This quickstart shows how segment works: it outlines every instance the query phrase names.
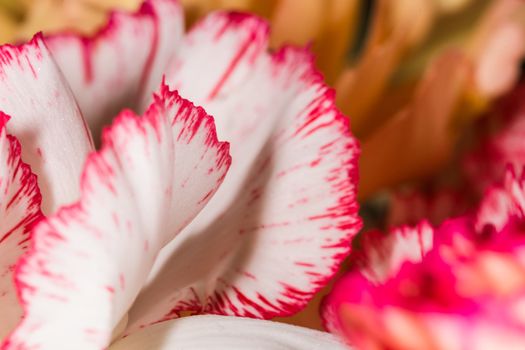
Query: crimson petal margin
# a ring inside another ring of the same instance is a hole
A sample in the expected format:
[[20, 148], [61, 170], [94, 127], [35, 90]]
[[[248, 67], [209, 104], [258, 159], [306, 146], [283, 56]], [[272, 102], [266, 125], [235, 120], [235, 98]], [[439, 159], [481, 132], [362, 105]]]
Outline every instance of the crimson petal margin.
[[36, 35], [29, 43], [18, 46], [4, 45], [0, 47], [0, 110], [12, 117], [8, 125], [8, 132], [17, 137], [22, 146], [22, 159], [31, 165], [32, 171], [38, 175], [38, 182], [43, 198], [42, 210], [46, 213], [52, 212], [61, 205], [78, 200], [79, 190], [78, 180], [87, 155], [93, 148], [91, 135], [78, 108], [73, 95], [45, 45], [41, 35]]
[[158, 321], [176, 317], [184, 312], [221, 314], [265, 318], [288, 315], [300, 310], [333, 275], [350, 250], [350, 241], [360, 228], [356, 197], [358, 143], [350, 134], [348, 119], [339, 112], [334, 104], [334, 92], [326, 86], [316, 70], [308, 50], [288, 47], [272, 55], [267, 53], [268, 28], [265, 22], [253, 16], [236, 13], [216, 13], [205, 19], [188, 34], [175, 56], [166, 78], [169, 85], [205, 108], [216, 120], [218, 135], [230, 142], [234, 162], [220, 190], [200, 215], [171, 243], [163, 250], [147, 285], [130, 311], [128, 332]]
[[130, 111], [124, 111], [104, 134], [102, 149], [89, 157], [81, 180], [82, 196], [78, 204], [63, 208], [34, 228], [34, 248], [20, 266], [17, 278], [26, 315], [23, 321], [8, 341], [4, 349], [102, 349], [109, 345], [112, 332], [121, 320], [141, 288], [160, 249], [175, 236], [206, 204], [220, 185], [231, 162], [228, 144], [217, 141], [213, 120], [201, 110], [164, 87], [142, 119], [138, 118]]
[[83, 37], [73, 34], [63, 34], [46, 37], [46, 42], [59, 66], [63, 72], [75, 95], [81, 110], [95, 136], [99, 137], [102, 127], [124, 107], [132, 108], [141, 112], [147, 107], [154, 91], [159, 85], [168, 62], [177, 48], [184, 30], [182, 9], [177, 0], [147, 0], [137, 13], [115, 12], [111, 14], [108, 25], [93, 37]]
[[21, 150], [20, 145], [14, 137], [7, 135], [5, 126], [8, 119], [6, 115], [0, 113], [0, 249], [0, 308], [1, 312], [0, 333], [0, 339], [4, 338], [19, 322], [22, 316], [22, 309], [18, 301], [17, 294], [13, 281], [15, 266], [19, 258], [28, 248], [30, 239], [29, 232], [34, 223], [43, 217], [40, 210], [41, 198], [36, 176], [32, 173], [30, 167], [21, 161]]

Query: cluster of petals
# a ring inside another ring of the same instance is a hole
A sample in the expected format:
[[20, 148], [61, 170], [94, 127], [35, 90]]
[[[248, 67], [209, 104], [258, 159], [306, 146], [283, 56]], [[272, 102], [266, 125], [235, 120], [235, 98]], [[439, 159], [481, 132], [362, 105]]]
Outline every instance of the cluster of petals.
[[[348, 120], [334, 106], [334, 92], [325, 85], [307, 50], [288, 46], [272, 54], [268, 53], [268, 26], [257, 17], [238, 13], [216, 13], [207, 17], [185, 34], [181, 7], [176, 0], [148, 0], [136, 14], [114, 13], [107, 27], [92, 38], [66, 34], [45, 37], [39, 34], [26, 44], [0, 46], [0, 187], [1, 219], [0, 337], [3, 349], [168, 349], [176, 345], [182, 348], [339, 348], [344, 345], [329, 334], [261, 320], [296, 313], [328, 282], [350, 250], [350, 241], [360, 228], [356, 200], [358, 144], [349, 131]], [[110, 126], [101, 130], [124, 107]]]
[[331, 295], [325, 299], [323, 310], [324, 322], [328, 329], [346, 338], [348, 342], [362, 349], [444, 349], [449, 350], [462, 349], [485, 350], [498, 348], [521, 349], [525, 341], [525, 272], [525, 177], [509, 167], [501, 184], [492, 186], [487, 192], [475, 214], [447, 220], [436, 228], [424, 221], [413, 227], [403, 226], [387, 234], [373, 232], [365, 236], [360, 243], [362, 249], [355, 257], [351, 271], [337, 283]]

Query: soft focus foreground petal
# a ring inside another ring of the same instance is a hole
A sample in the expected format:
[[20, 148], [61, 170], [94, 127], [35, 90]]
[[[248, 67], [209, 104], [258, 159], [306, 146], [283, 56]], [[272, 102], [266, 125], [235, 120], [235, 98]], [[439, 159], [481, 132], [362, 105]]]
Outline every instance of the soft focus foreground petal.
[[167, 64], [182, 37], [184, 26], [181, 8], [176, 0], [149, 0], [144, 3], [139, 11], [134, 14], [115, 12], [111, 14], [108, 25], [93, 37], [82, 37], [72, 34], [64, 34], [47, 37], [46, 42], [72, 89], [82, 112], [95, 136], [98, 137], [103, 126], [124, 107], [142, 111], [148, 106], [144, 104], [147, 96], [149, 101], [154, 90], [158, 87]]
[[287, 48], [272, 56], [265, 53], [267, 26], [257, 18], [238, 14], [215, 14], [208, 18], [190, 33], [177, 54], [173, 70], [167, 78], [170, 85], [204, 106], [215, 117], [219, 135], [230, 141], [234, 162], [218, 194], [186, 230], [164, 250], [148, 285], [130, 311], [130, 325], [131, 329], [163, 319], [176, 317], [184, 311], [224, 314], [266, 318], [294, 313], [304, 306], [335, 272], [350, 249], [350, 241], [360, 227], [355, 196], [357, 143], [349, 133], [347, 121], [334, 106], [333, 92], [326, 87], [313, 67], [312, 58], [305, 50]]
[[21, 146], [15, 138], [6, 134], [5, 124], [8, 118], [3, 113], [0, 117], [0, 207], [1, 213], [0, 218], [0, 308], [1, 312], [0, 333], [0, 339], [4, 338], [20, 320], [22, 315], [22, 309], [19, 304], [14, 283], [14, 277], [15, 265], [20, 257], [27, 249], [29, 245], [29, 231], [34, 223], [42, 217], [40, 209], [41, 199], [36, 177], [28, 166], [21, 161]]
[[453, 131], [452, 122], [453, 113], [461, 98], [469, 71], [469, 62], [455, 50], [444, 54], [433, 63], [419, 85], [411, 103], [385, 124], [363, 143], [363, 155], [360, 162], [360, 190], [359, 195], [364, 199], [384, 187], [412, 179], [427, 176], [444, 164], [454, 147], [456, 135]]
[[104, 133], [102, 150], [90, 156], [82, 177], [82, 198], [75, 206], [63, 208], [36, 227], [34, 231], [34, 248], [20, 266], [17, 278], [26, 315], [21, 325], [9, 340], [7, 349], [31, 348], [48, 349], [68, 348], [81, 349], [102, 349], [108, 345], [113, 329], [122, 318], [144, 283], [160, 249], [174, 237], [196, 215], [212, 196], [222, 181], [230, 162], [227, 144], [217, 141], [213, 120], [201, 110], [164, 87], [143, 118], [137, 118], [131, 111], [123, 112], [110, 129]]
[[31, 165], [32, 169], [38, 176], [38, 181], [43, 197], [43, 212], [51, 212], [61, 205], [78, 200], [79, 188], [78, 180], [87, 155], [93, 149], [91, 137], [73, 96], [40, 36], [38, 34], [31, 42], [20, 46], [7, 45], [0, 47], [0, 110], [12, 117], [7, 129], [19, 139], [22, 146], [22, 159]]
[[270, 321], [256, 320], [238, 317], [207, 315], [202, 315], [182, 318], [164, 322], [150, 326], [117, 342], [108, 349], [111, 350], [166, 350], [175, 348], [188, 350], [195, 349], [215, 349], [220, 350], [239, 349], [299, 350], [349, 349], [333, 335], [327, 333]]

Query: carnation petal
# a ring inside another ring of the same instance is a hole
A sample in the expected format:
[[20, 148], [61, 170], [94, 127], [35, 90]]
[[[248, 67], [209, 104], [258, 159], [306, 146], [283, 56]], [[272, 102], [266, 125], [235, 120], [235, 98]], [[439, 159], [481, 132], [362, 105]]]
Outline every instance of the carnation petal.
[[186, 350], [195, 349], [247, 349], [290, 350], [349, 349], [333, 336], [327, 333], [270, 321], [256, 320], [238, 317], [207, 315], [201, 315], [163, 322], [146, 328], [123, 339], [111, 346], [109, 350], [165, 350], [177, 348]]
[[[219, 13], [211, 16], [192, 31], [176, 55], [174, 70], [166, 78], [170, 85], [204, 106], [215, 117], [219, 135], [230, 141], [234, 163], [217, 195], [187, 229], [163, 251], [149, 282], [130, 312], [129, 332], [154, 322], [176, 317], [185, 311], [267, 318], [292, 314], [302, 308], [333, 275], [350, 249], [350, 240], [360, 228], [355, 192], [358, 144], [349, 132], [347, 119], [335, 108], [333, 92], [326, 87], [313, 67], [312, 58], [306, 50], [287, 48], [272, 55], [266, 53], [267, 27], [261, 20], [247, 15]], [[195, 71], [202, 75], [203, 79], [195, 79]], [[208, 73], [208, 63], [215, 68]]]
[[22, 318], [22, 309], [19, 303], [13, 279], [16, 262], [27, 249], [30, 243], [29, 232], [33, 224], [42, 217], [40, 209], [41, 197], [36, 178], [28, 165], [22, 162], [20, 145], [14, 137], [7, 135], [5, 127], [8, 117], [0, 113], [0, 208], [1, 212], [0, 231], [0, 308], [2, 312], [2, 322], [0, 322], [0, 339], [4, 338]]
[[31, 42], [20, 46], [3, 45], [0, 49], [0, 110], [12, 117], [8, 125], [8, 132], [17, 137], [22, 145], [22, 159], [30, 165], [34, 173], [38, 175], [38, 181], [43, 197], [43, 212], [51, 212], [60, 205], [74, 201], [78, 198], [79, 188], [78, 181], [86, 156], [92, 149], [91, 135], [85, 124], [72, 94], [45, 45], [41, 36], [37, 35]]
[[389, 234], [384, 234], [378, 231], [368, 232], [362, 240], [362, 254], [360, 254], [360, 264], [363, 272], [367, 278], [378, 283], [383, 281], [396, 274], [403, 263], [408, 261], [416, 263], [421, 261], [428, 251], [432, 250], [434, 237], [434, 230], [425, 220], [413, 227], [405, 226], [392, 230]]
[[108, 25], [93, 37], [83, 37], [73, 34], [63, 34], [46, 37], [46, 42], [76, 96], [81, 110], [95, 136], [98, 137], [102, 127], [124, 107], [133, 108], [143, 111], [147, 105], [142, 105], [148, 95], [148, 104], [151, 95], [161, 82], [162, 75], [171, 56], [183, 34], [184, 24], [181, 7], [176, 0], [147, 0], [137, 13], [116, 12], [112, 13]]
[[72, 206], [63, 208], [37, 226], [34, 231], [34, 247], [19, 269], [17, 278], [26, 315], [24, 321], [9, 340], [7, 349], [31, 348], [48, 349], [68, 348], [81, 349], [105, 348], [109, 343], [112, 331], [121, 320], [143, 285], [160, 249], [178, 234], [206, 204], [220, 185], [230, 164], [228, 145], [217, 141], [213, 120], [201, 110], [164, 87], [143, 118], [138, 118], [130, 111], [124, 111], [104, 134], [102, 149], [88, 159], [81, 181], [82, 193], [80, 201]]

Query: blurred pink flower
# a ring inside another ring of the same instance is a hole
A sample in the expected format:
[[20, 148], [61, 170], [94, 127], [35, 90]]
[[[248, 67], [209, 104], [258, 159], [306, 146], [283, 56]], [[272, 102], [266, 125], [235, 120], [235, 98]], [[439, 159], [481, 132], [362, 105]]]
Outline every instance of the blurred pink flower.
[[485, 350], [501, 347], [508, 349], [521, 349], [525, 343], [525, 183], [523, 177], [508, 169], [504, 184], [490, 189], [484, 198], [476, 215], [448, 220], [435, 229], [424, 221], [414, 227], [403, 227], [386, 234], [376, 232], [364, 236], [361, 247], [362, 253], [358, 255], [350, 272], [337, 283], [333, 291], [324, 302], [323, 315], [326, 327], [360, 349], [374, 349], [413, 350], [420, 349], [449, 350], [462, 349]]

